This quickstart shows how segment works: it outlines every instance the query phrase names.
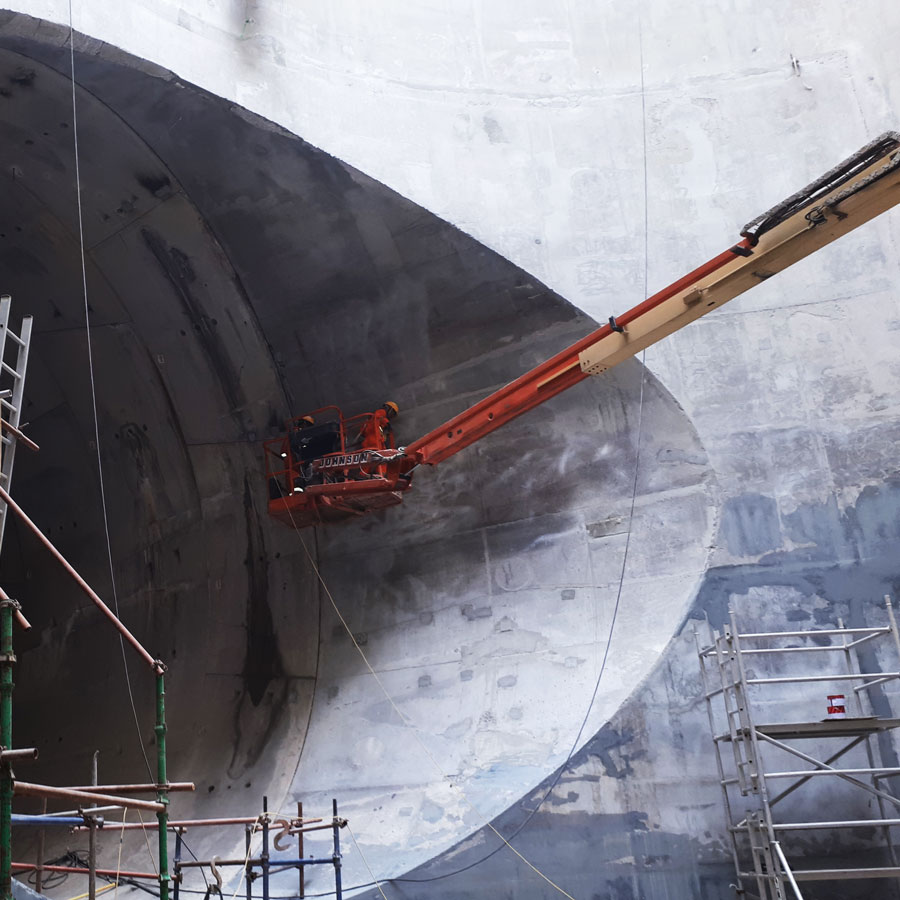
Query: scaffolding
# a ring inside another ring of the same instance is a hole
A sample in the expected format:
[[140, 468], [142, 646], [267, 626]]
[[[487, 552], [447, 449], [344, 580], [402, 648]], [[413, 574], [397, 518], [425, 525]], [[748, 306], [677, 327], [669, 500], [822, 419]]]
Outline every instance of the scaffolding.
[[[255, 895], [267, 900], [271, 897], [271, 878], [285, 872], [298, 871], [297, 893], [290, 891], [287, 896], [305, 898], [305, 870], [307, 866], [325, 865], [334, 867], [335, 900], [342, 899], [342, 857], [340, 831], [348, 822], [338, 815], [337, 801], [332, 799], [332, 816], [328, 818], [303, 818], [302, 803], [297, 803], [297, 817], [268, 812], [268, 797], [263, 797], [263, 812], [256, 816], [179, 820], [169, 819], [165, 826], [169, 836], [174, 836], [174, 856], [172, 861], [171, 900], [179, 900], [187, 872], [205, 869], [206, 896], [224, 897], [225, 869], [239, 868], [244, 882], [243, 897], [253, 900], [255, 881], [262, 881]], [[42, 862], [40, 855], [35, 863], [12, 862], [12, 870], [19, 874], [34, 874], [36, 888], [40, 893], [40, 881], [45, 873], [88, 875], [89, 886], [86, 900], [102, 892], [96, 885], [98, 877], [108, 880], [109, 885], [160, 880], [160, 873], [98, 867], [96, 855], [96, 830], [105, 826], [119, 836], [124, 832], [156, 830], [159, 824], [104, 822], [103, 815], [122, 806], [118, 799], [104, 793], [105, 806], [41, 815], [12, 815], [12, 825], [45, 828], [60, 827], [75, 832], [90, 832], [90, 849], [87, 861], [70, 852], [65, 865]], [[226, 828], [240, 825], [244, 830], [246, 856], [239, 858], [184, 859], [185, 835], [191, 828]], [[138, 793], [155, 789], [154, 785], [126, 785], [18, 791], [21, 783], [16, 781], [17, 793], [44, 795], [51, 790], [54, 797], [70, 797], [77, 792], [82, 803], [101, 792]], [[304, 834], [322, 830], [332, 831], [332, 854], [325, 856], [304, 856]], [[292, 848], [281, 842], [296, 837], [296, 852], [286, 858], [275, 854]], [[169, 783], [169, 791], [195, 789], [191, 783]], [[261, 835], [260, 848], [253, 854], [252, 842], [255, 835]], [[236, 897], [240, 886], [231, 893]]]
[[[31, 628], [18, 602], [0, 589], [0, 900], [12, 900], [12, 873], [35, 873], [38, 893], [44, 873], [56, 872], [88, 876], [88, 900], [96, 900], [98, 876], [118, 884], [120, 880], [156, 882], [159, 900], [178, 900], [185, 872], [198, 868], [209, 869], [213, 880], [206, 893], [222, 896], [223, 868], [238, 866], [245, 882], [245, 900], [253, 900], [253, 882], [260, 877], [262, 900], [269, 900], [271, 875], [296, 870], [299, 874], [299, 898], [305, 894], [304, 874], [306, 866], [325, 865], [334, 867], [335, 900], [342, 898], [340, 831], [348, 822], [338, 816], [337, 800], [332, 801], [332, 818], [304, 819], [300, 803], [296, 817], [270, 814], [265, 796], [261, 815], [224, 819], [171, 820], [169, 813], [170, 793], [195, 790], [192, 782], [169, 782], [167, 768], [167, 731], [165, 707], [165, 663], [151, 655], [9, 494], [16, 444], [23, 443], [32, 451], [40, 448], [19, 429], [32, 325], [31, 317], [24, 317], [19, 335], [9, 329], [11, 297], [3, 294], [0, 298], [0, 522], [1, 546], [7, 510], [11, 510], [44, 546], [155, 675], [156, 782], [149, 784], [98, 785], [95, 753], [92, 785], [83, 786], [55, 786], [22, 781], [13, 768], [37, 759], [38, 749], [13, 747], [12, 720], [15, 657], [13, 642], [13, 624], [26, 631]], [[98, 867], [97, 833], [104, 825], [104, 813], [121, 809], [136, 809], [155, 813], [157, 822], [115, 825], [115, 831], [137, 829], [158, 831], [156, 872], [143, 872]], [[229, 826], [244, 826], [246, 855], [243, 859], [184, 860], [181, 856], [186, 829]], [[43, 861], [43, 831], [49, 827], [88, 832], [89, 848], [86, 864], [57, 865]], [[12, 827], [39, 828], [38, 857], [34, 863], [12, 861]], [[320, 857], [303, 856], [303, 834], [324, 829], [332, 830], [332, 854]], [[44, 806], [40, 815], [13, 813], [14, 797], [38, 797]], [[64, 803], [76, 809], [47, 813], [48, 803]], [[254, 856], [251, 843], [255, 834], [261, 835], [261, 847]], [[170, 872], [169, 841], [174, 834], [175, 851]], [[280, 842], [295, 837], [297, 850]], [[154, 794], [152, 801], [129, 795]], [[286, 858], [272, 854], [272, 850], [291, 853]]]
[[[729, 621], [720, 632], [710, 628], [710, 645], [702, 646], [695, 631], [703, 687], [737, 881], [734, 886], [738, 896], [757, 896], [763, 900], [803, 900], [800, 883], [866, 879], [900, 879], [898, 852], [890, 830], [900, 825], [900, 801], [883, 781], [900, 776], [900, 767], [885, 766], [880, 738], [900, 725], [900, 718], [875, 713], [891, 710], [881, 687], [900, 678], [900, 671], [863, 671], [859, 649], [874, 650], [876, 642], [892, 642], [888, 651], [900, 661], [900, 639], [890, 597], [885, 596], [887, 625], [847, 629], [840, 619], [836, 629], [770, 632], [740, 632], [734, 610], [729, 608]], [[812, 867], [806, 858], [798, 869], [796, 855], [789, 850], [792, 835], [812, 832], [822, 835], [866, 829], [880, 833], [884, 866]], [[782, 821], [780, 803], [806, 784], [821, 784], [821, 779], [849, 784], [876, 801], [877, 818], [841, 817], [834, 794], [816, 821]], [[831, 685], [835, 696], [844, 689], [850, 698], [843, 719], [841, 706], [833, 706], [824, 720], [760, 723], [758, 710], [773, 701], [763, 695], [779, 684], [795, 692], [790, 701], [776, 700], [777, 704], [792, 712], [797, 710], [799, 685]], [[779, 674], [809, 653], [818, 664], [817, 674]], [[835, 763], [860, 744], [866, 756], [863, 765], [838, 767]], [[786, 756], [802, 762], [804, 767], [772, 768], [772, 756]], [[759, 677], [752, 667], [755, 659], [766, 658], [775, 674]], [[872, 667], [875, 654], [866, 652], [866, 662]], [[826, 665], [837, 657], [837, 665]]]
[[[38, 538], [155, 674], [157, 781], [152, 784], [97, 785], [62, 787], [19, 781], [12, 764], [37, 759], [36, 748], [12, 748], [13, 645], [13, 620], [17, 617], [22, 628], [30, 628], [17, 601], [8, 597], [0, 587], [0, 900], [11, 900], [11, 873], [60, 871], [88, 875], [88, 897], [92, 900], [97, 896], [96, 876], [151, 880], [157, 882], [160, 900], [177, 899], [185, 870], [197, 867], [210, 869], [217, 894], [222, 895], [221, 867], [242, 866], [247, 900], [252, 900], [252, 882], [262, 877], [262, 899], [269, 900], [270, 877], [282, 871], [300, 870], [299, 896], [303, 898], [305, 866], [326, 864], [334, 867], [335, 897], [342, 898], [340, 831], [348, 822], [338, 816], [337, 803], [334, 799], [331, 821], [269, 815], [264, 797], [262, 814], [245, 818], [174, 821], [169, 818], [169, 793], [195, 789], [191, 782], [170, 783], [166, 772], [165, 664], [147, 651], [1, 486], [0, 499]], [[158, 822], [116, 826], [117, 831], [136, 828], [158, 831], [158, 873], [98, 869], [96, 855], [96, 831], [104, 825], [102, 815], [111, 809], [138, 809], [156, 813]], [[45, 865], [40, 857], [34, 864], [12, 862], [11, 831], [13, 825], [83, 829], [89, 832], [89, 858], [85, 867]], [[219, 859], [184, 861], [179, 857], [186, 828], [234, 825], [245, 825], [246, 858], [238, 860]], [[62, 814], [14, 815], [11, 810], [14, 796], [35, 797], [78, 804], [76, 809]], [[326, 828], [333, 831], [333, 853], [325, 857], [303, 857], [302, 834]], [[275, 850], [286, 850], [278, 842], [283, 837], [298, 836], [298, 857], [285, 859], [270, 856], [269, 835], [272, 827], [278, 828], [274, 842]], [[262, 836], [262, 850], [255, 856], [251, 856], [251, 839], [258, 831]], [[175, 854], [173, 872], [169, 871], [169, 833], [175, 833]], [[155, 800], [143, 800], [126, 794], [155, 793]]]

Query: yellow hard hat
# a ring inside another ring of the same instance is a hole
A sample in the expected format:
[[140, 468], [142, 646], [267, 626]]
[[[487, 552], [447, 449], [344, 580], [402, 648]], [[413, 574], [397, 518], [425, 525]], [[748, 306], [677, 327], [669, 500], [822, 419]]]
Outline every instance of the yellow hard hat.
[[312, 425], [316, 423], [313, 417], [309, 415], [304, 415], [298, 419], [298, 424], [302, 423], [306, 423], [308, 425]]
[[392, 410], [395, 415], [399, 413], [399, 407], [394, 401], [388, 401], [383, 404], [383, 406]]

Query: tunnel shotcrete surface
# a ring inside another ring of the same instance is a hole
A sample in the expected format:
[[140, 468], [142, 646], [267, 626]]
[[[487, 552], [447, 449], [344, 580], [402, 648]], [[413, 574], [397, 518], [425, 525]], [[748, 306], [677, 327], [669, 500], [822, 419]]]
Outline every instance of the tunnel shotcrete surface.
[[[401, 405], [398, 434], [410, 440], [588, 331], [594, 323], [535, 279], [456, 229], [291, 134], [111, 47], [79, 40], [76, 87], [87, 287], [110, 553], [99, 495], [78, 233], [68, 56], [64, 32], [45, 25], [26, 38], [18, 28], [0, 35], [5, 229], [2, 239], [4, 289], [36, 324], [24, 419], [43, 450], [36, 458], [19, 457], [13, 492], [34, 519], [149, 647], [168, 663], [170, 778], [197, 782], [196, 795], [175, 795], [173, 810], [180, 817], [255, 813], [265, 793], [273, 809], [301, 800], [314, 811], [336, 797], [382, 877], [404, 872], [473, 832], [544, 778], [601, 725], [648, 673], [686, 610], [704, 567], [713, 520], [713, 484], [697, 434], [670, 395], [636, 362], [559, 398], [435, 471], [421, 472], [405, 508], [343, 528], [299, 535], [268, 521], [260, 445], [290, 415], [328, 403], [363, 412], [391, 397]], [[9, 590], [21, 598], [35, 627], [22, 641], [16, 700], [16, 740], [41, 749], [34, 780], [83, 783], [96, 749], [104, 782], [142, 781], [152, 742], [149, 673], [129, 662], [141, 741], [132, 718], [118, 641], [28, 534], [10, 520], [3, 564]], [[353, 647], [312, 570], [312, 559], [381, 681], [431, 755], [422, 752]], [[617, 602], [621, 605], [602, 691], [590, 704]], [[220, 837], [201, 833], [190, 841], [195, 853], [228, 853]], [[359, 857], [349, 856], [345, 884], [366, 881]], [[128, 850], [135, 864], [145, 849], [133, 838]]]
[[[75, 198], [68, 35], [67, 0], [25, 0], [0, 16], [4, 285], [37, 324], [24, 418], [42, 453], [19, 453], [13, 493], [107, 600], [113, 595], [96, 471], [100, 443], [118, 600], [126, 623], [169, 664], [171, 778], [196, 780], [197, 794], [174, 797], [179, 815], [257, 812], [264, 793], [273, 808], [327, 813], [336, 796], [360, 846], [345, 841], [345, 887], [390, 877], [388, 896], [435, 900], [558, 895], [483, 824], [487, 821], [577, 900], [727, 900], [734, 878], [691, 632], [725, 624], [730, 606], [756, 631], [883, 624], [883, 594], [899, 595], [900, 417], [898, 213], [893, 211], [648, 350], [645, 359], [583, 384], [416, 480], [403, 505], [379, 517], [298, 536], [266, 519], [260, 445], [287, 416], [329, 402], [359, 413], [394, 398], [400, 442], [410, 441], [633, 303], [736, 238], [738, 227], [900, 120], [894, 48], [900, 5], [890, 1], [676, 5], [668, 0], [445, 4], [194, 0], [73, 4], [88, 293], [100, 427], [94, 436]], [[34, 780], [84, 783], [97, 748], [102, 781], [142, 780], [154, 748], [149, 674], [130, 664], [141, 739], [133, 724], [117, 640], [26, 534], [9, 522], [2, 585], [25, 604], [35, 632], [17, 636], [16, 741], [41, 747]], [[885, 863], [863, 836], [833, 840], [820, 832], [794, 836], [790, 852], [828, 864]], [[811, 785], [792, 811], [809, 819], [835, 801], [828, 789]], [[243, 852], [242, 840], [192, 834], [197, 854]], [[871, 889], [842, 883], [815, 896], [868, 899]], [[127, 842], [126, 859], [141, 869], [149, 860], [140, 839]], [[618, 615], [596, 701], [591, 702], [618, 600]], [[310, 893], [332, 890], [329, 872], [310, 873]], [[353, 645], [348, 630], [387, 688], [388, 702]], [[344, 628], [309, 560], [314, 559], [348, 626]], [[880, 741], [886, 765], [899, 765], [894, 739]], [[874, 654], [865, 663], [884, 672], [897, 662]]]

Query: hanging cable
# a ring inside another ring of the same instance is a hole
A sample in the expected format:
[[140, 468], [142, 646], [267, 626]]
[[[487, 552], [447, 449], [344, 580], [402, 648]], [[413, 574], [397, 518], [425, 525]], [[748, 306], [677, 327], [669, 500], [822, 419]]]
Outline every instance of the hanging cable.
[[[86, 268], [86, 256], [84, 234], [77, 114], [74, 43], [73, 1], [68, 0], [69, 24], [70, 67], [74, 156], [76, 183], [77, 215], [87, 351], [94, 430], [94, 442], [96, 450], [101, 505], [114, 610], [118, 619], [120, 617], [112, 552], [108, 514], [100, 446], [99, 424], [95, 382]], [[124, 641], [120, 633], [119, 638], [126, 685], [140, 747], [151, 781], [155, 782], [155, 777], [144, 747], [140, 724], [135, 705]]]
[[[599, 671], [588, 707], [567, 757], [537, 804], [510, 836], [510, 840], [514, 839], [529, 823], [541, 808], [558, 784], [577, 750], [596, 700], [609, 657], [610, 648], [619, 612], [633, 528], [633, 519], [641, 458], [644, 391], [646, 370], [645, 361], [646, 348], [641, 354], [641, 372], [634, 471], [633, 476], [628, 527], [618, 587], [606, 643]], [[649, 293], [649, 211], [646, 94], [645, 88], [641, 5], [639, 1], [638, 6], [638, 24], [641, 104], [642, 118], [644, 224], [644, 237], [643, 296], [647, 297]], [[498, 847], [476, 861], [448, 873], [423, 879], [397, 878], [393, 881], [424, 882], [438, 880], [470, 870], [488, 860], [502, 848]]]
[[352, 830], [348, 822], [347, 828], [353, 842], [370, 876], [373, 880], [372, 882], [377, 888], [383, 899], [383, 900], [387, 900], [381, 885], [375, 876]]
[[[322, 587], [342, 625], [371, 675], [375, 680], [390, 705], [404, 726], [409, 729], [420, 748], [430, 761], [444, 782], [482, 819], [486, 818], [472, 802], [461, 788], [445, 773], [436, 759], [422, 739], [416, 727], [401, 711], [372, 666], [345, 619], [306, 544], [288, 506], [288, 514], [299, 541]], [[484, 826], [493, 832], [507, 848], [529, 868], [555, 890], [570, 900], [576, 900], [532, 863], [505, 838], [489, 820]]]
[[151, 846], [149, 840], [148, 830], [144, 822], [140, 808], [136, 810], [142, 828], [139, 830], [144, 837], [151, 863], [154, 872], [158, 875], [159, 871], [154, 860]]

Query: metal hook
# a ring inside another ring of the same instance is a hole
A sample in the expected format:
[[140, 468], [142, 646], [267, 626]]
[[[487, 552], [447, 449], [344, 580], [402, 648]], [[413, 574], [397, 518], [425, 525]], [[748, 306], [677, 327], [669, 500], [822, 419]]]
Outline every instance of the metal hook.
[[220, 858], [221, 857], [215, 856], [210, 861], [210, 869], [214, 880], [215, 880], [218, 893], [221, 895], [222, 891], [222, 882], [223, 884], [222, 876], [216, 865]]
[[278, 834], [274, 836], [273, 841], [274, 848], [280, 851], [285, 851], [291, 848], [288, 846], [284, 846], [278, 841], [290, 838], [290, 830], [292, 826], [291, 822], [285, 819], [277, 819], [272, 824], [280, 828]]

